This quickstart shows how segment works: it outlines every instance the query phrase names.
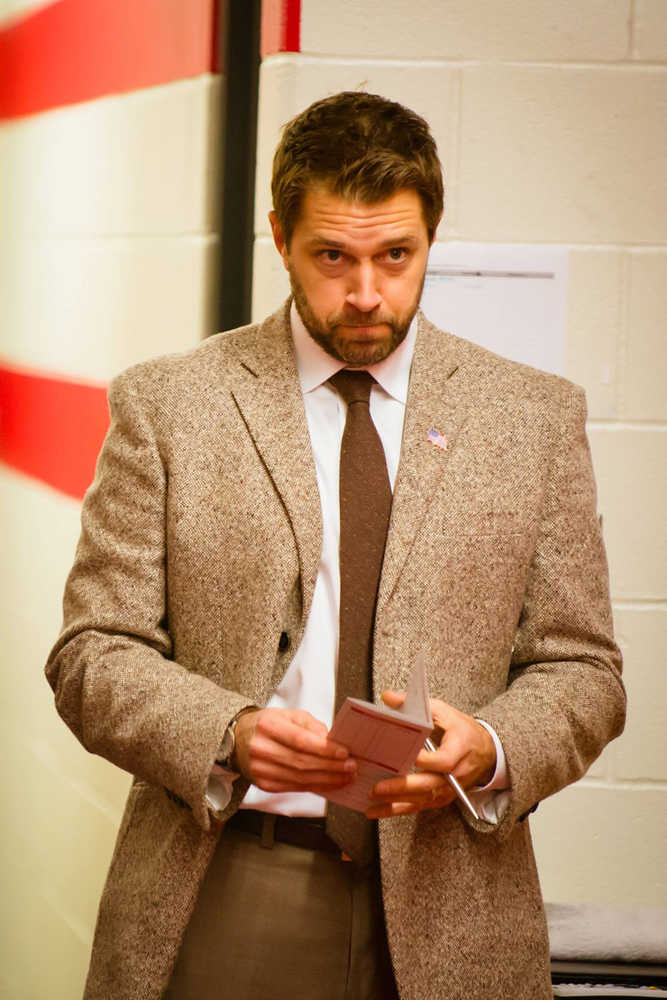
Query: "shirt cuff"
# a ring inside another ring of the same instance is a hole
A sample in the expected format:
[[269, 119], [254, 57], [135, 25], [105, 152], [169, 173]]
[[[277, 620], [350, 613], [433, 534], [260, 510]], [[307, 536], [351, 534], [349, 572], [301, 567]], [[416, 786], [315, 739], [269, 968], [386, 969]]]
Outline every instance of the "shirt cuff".
[[490, 781], [485, 786], [468, 789], [467, 793], [481, 819], [492, 825], [497, 825], [500, 821], [508, 808], [511, 800], [511, 788], [505, 755], [500, 741], [494, 729], [481, 719], [476, 719], [488, 731], [493, 740], [496, 751], [496, 768]]
[[482, 820], [494, 826], [499, 824], [511, 802], [511, 790], [502, 790], [474, 791], [468, 788], [467, 795]]
[[216, 819], [220, 820], [231, 800], [234, 781], [239, 777], [238, 773], [214, 764], [210, 773], [206, 793], [206, 803], [209, 810]]
[[475, 792], [482, 791], [507, 790], [511, 787], [508, 772], [506, 760], [502, 745], [493, 727], [481, 719], [477, 718], [476, 721], [485, 728], [492, 738], [496, 752], [496, 767], [493, 776], [486, 785], [473, 787]]

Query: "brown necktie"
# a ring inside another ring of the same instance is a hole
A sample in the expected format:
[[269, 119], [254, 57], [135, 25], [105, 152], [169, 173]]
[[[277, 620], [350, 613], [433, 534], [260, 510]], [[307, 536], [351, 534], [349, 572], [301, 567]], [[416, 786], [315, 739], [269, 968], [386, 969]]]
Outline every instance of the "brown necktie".
[[[336, 683], [336, 711], [348, 696], [368, 700], [372, 699], [372, 639], [377, 595], [391, 508], [392, 497], [383, 447], [369, 411], [370, 392], [374, 379], [368, 372], [343, 369], [330, 380], [347, 404], [347, 416], [341, 445], [339, 490], [340, 522], [339, 564], [340, 570], [340, 624], [338, 667]], [[367, 862], [373, 858], [375, 843], [375, 826], [360, 813], [330, 802], [327, 811], [327, 831], [345, 852], [356, 861]]]

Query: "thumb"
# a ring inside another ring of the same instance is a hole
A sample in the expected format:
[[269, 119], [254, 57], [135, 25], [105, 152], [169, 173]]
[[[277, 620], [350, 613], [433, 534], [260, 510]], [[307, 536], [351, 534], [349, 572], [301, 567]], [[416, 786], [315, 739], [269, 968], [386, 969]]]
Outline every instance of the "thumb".
[[407, 694], [403, 691], [399, 692], [387, 690], [382, 693], [382, 701], [389, 707], [393, 709], [397, 709], [401, 707]]

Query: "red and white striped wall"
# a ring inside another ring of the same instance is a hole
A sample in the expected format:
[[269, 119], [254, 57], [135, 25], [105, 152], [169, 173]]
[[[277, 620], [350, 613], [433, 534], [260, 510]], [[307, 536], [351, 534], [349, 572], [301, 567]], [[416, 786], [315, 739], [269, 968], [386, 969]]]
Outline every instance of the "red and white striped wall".
[[[117, 371], [141, 357], [189, 346], [206, 333], [215, 249], [218, 100], [216, 2], [207, 0], [61, 0], [19, 11], [0, 28], [0, 98], [3, 226], [0, 237], [3, 289], [0, 305], [1, 460], [72, 496], [81, 497], [91, 477], [104, 426], [104, 383]], [[60, 442], [55, 461], [53, 440]]]
[[[105, 430], [105, 383], [112, 374], [141, 357], [189, 346], [209, 330], [210, 304], [213, 296], [217, 194], [215, 187], [218, 147], [216, 112], [218, 97], [217, 0], [65, 0], [47, 3], [21, 0], [8, 5], [4, 24], [0, 20], [0, 150], [4, 180], [0, 203], [5, 221], [0, 236], [3, 293], [0, 303], [0, 461], [75, 498], [81, 498], [92, 477], [96, 455]], [[265, 0], [262, 10], [262, 55], [300, 51], [300, 0]]]
[[[221, 79], [217, 64], [218, 0], [58, 0], [52, 3], [0, 2], [0, 649], [0, 747], [7, 775], [5, 792], [13, 805], [3, 821], [3, 846], [13, 860], [5, 912], [13, 914], [0, 933], [0, 995], [66, 1000], [81, 994], [96, 909], [127, 785], [127, 775], [84, 753], [56, 714], [42, 667], [60, 626], [60, 600], [78, 535], [81, 499], [93, 476], [96, 457], [108, 423], [106, 386], [117, 371], [155, 354], [188, 349], [213, 330], [217, 278], [220, 172]], [[40, 962], [34, 962], [34, 940], [40, 940]]]
[[301, 48], [301, 0], [263, 0], [262, 5], [261, 40], [261, 54], [262, 60], [268, 56], [283, 52], [299, 52]]

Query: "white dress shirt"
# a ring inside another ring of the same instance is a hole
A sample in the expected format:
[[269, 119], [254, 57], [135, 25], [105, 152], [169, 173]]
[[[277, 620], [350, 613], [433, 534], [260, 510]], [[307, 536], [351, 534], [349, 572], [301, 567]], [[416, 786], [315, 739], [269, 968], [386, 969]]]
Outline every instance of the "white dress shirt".
[[[330, 727], [333, 719], [335, 700], [335, 675], [338, 652], [339, 606], [339, 464], [341, 441], [346, 418], [346, 404], [327, 380], [345, 365], [329, 355], [311, 338], [292, 302], [290, 317], [298, 370], [315, 465], [322, 512], [323, 544], [312, 604], [302, 640], [279, 686], [268, 703], [268, 707], [304, 709]], [[390, 483], [393, 491], [399, 461], [410, 370], [417, 333], [416, 316], [403, 342], [384, 360], [367, 368], [376, 381], [371, 390], [370, 411], [384, 449]], [[322, 817], [326, 811], [326, 799], [308, 792], [269, 793], [251, 785], [242, 803], [243, 807], [294, 816]], [[506, 807], [509, 794], [505, 757], [497, 735], [490, 726], [483, 723], [492, 736], [497, 751], [497, 766], [492, 781], [482, 789], [468, 792], [480, 815], [489, 822], [496, 823]], [[230, 792], [229, 778], [216, 766], [208, 790], [211, 807], [217, 812], [228, 803]]]

